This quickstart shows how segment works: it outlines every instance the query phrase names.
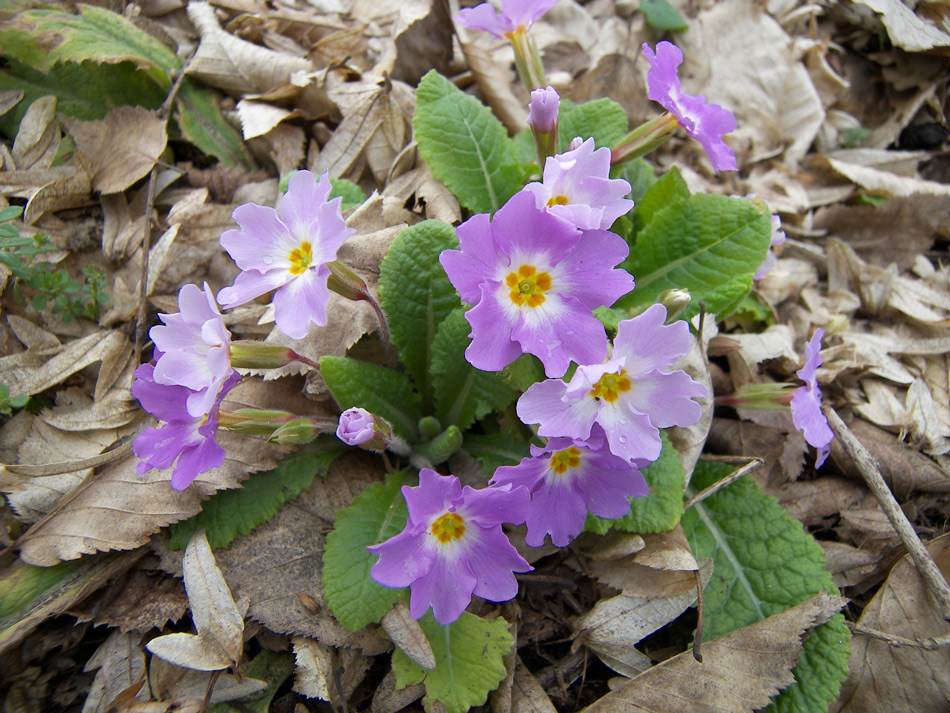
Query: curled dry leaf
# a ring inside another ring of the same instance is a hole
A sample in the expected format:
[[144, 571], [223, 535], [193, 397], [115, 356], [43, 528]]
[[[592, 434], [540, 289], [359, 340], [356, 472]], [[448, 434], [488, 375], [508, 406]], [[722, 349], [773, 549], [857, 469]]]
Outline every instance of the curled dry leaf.
[[294, 691], [308, 698], [330, 701], [330, 683], [333, 679], [333, 653], [330, 648], [314, 640], [303, 637], [294, 637], [292, 641], [296, 664]]
[[91, 685], [82, 709], [82, 713], [107, 713], [116, 697], [125, 690], [137, 683], [144, 674], [145, 666], [145, 656], [140, 647], [141, 634], [128, 634], [115, 629], [109, 637], [96, 651], [83, 668], [84, 672], [96, 671], [96, 675]]
[[[930, 639], [950, 636], [950, 628], [935, 608], [922, 580], [909, 556], [904, 556], [892, 570], [887, 580], [862, 612], [851, 641], [850, 675], [843, 685], [838, 699], [829, 709], [835, 713], [880, 713], [903, 710], [944, 712], [950, 693], [950, 648], [944, 646], [932, 651], [914, 647], [894, 647], [884, 641], [858, 634], [861, 628], [870, 629], [887, 636], [913, 640], [923, 643]], [[950, 535], [944, 535], [928, 544], [928, 550], [944, 576], [950, 576]]]
[[60, 145], [61, 135], [55, 120], [57, 100], [55, 96], [44, 96], [33, 101], [21, 120], [11, 153], [16, 164], [15, 169], [26, 170], [34, 167], [41, 168], [50, 168]]
[[423, 668], [429, 670], [435, 669], [436, 661], [431, 647], [419, 623], [411, 617], [407, 603], [403, 600], [398, 600], [389, 612], [385, 614], [380, 622], [381, 627], [397, 647], [411, 660]]
[[893, 44], [909, 52], [920, 52], [936, 49], [947, 50], [950, 46], [950, 35], [917, 16], [909, 7], [899, 0], [854, 0], [858, 4], [866, 6], [879, 15], [890, 39]]
[[375, 690], [369, 713], [397, 713], [405, 708], [425, 694], [425, 687], [423, 683], [413, 684], [397, 690], [395, 677], [390, 669]]
[[119, 106], [110, 110], [102, 120], [84, 121], [67, 117], [63, 121], [76, 142], [76, 160], [84, 169], [91, 179], [93, 188], [101, 193], [109, 194], [123, 191], [148, 174], [165, 148], [167, 140], [164, 121], [157, 116], [156, 112], [137, 106]]
[[498, 64], [486, 50], [473, 43], [462, 42], [461, 47], [466, 61], [486, 102], [512, 135], [526, 129], [528, 100], [517, 97], [512, 89], [510, 72]]
[[197, 635], [178, 633], [161, 636], [151, 640], [146, 647], [149, 652], [179, 666], [202, 671], [214, 671], [236, 666], [242, 661], [244, 620], [231, 595], [223, 576], [217, 566], [204, 530], [199, 530], [191, 539], [186, 549], [183, 561], [184, 582]]
[[200, 43], [188, 71], [207, 83], [237, 95], [263, 93], [289, 82], [291, 72], [311, 72], [313, 68], [308, 60], [293, 55], [274, 51], [235, 37], [222, 29], [214, 15], [213, 7], [208, 2], [188, 2], [187, 14], [200, 35]]
[[516, 654], [516, 658], [512, 691], [511, 713], [556, 713], [556, 709], [544, 689]]
[[796, 663], [802, 650], [801, 637], [805, 631], [828, 620], [848, 600], [822, 593], [801, 604], [703, 645], [703, 663], [697, 662], [689, 650], [669, 659], [627, 682], [586, 709], [587, 713], [631, 713], [648, 710], [652, 713], [680, 713], [684, 710], [712, 713], [754, 710], [765, 707], [772, 696], [795, 680], [791, 670]]

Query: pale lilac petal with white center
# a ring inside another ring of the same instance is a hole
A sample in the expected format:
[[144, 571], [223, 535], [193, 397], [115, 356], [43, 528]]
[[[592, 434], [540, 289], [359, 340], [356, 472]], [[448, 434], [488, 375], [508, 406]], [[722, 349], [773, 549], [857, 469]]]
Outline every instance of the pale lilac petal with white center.
[[552, 543], [558, 547], [565, 547], [582, 531], [587, 514], [584, 491], [576, 480], [572, 478], [553, 482], [550, 478], [545, 486], [532, 496], [532, 506], [526, 522], [528, 531], [526, 542], [529, 546], [538, 547], [543, 546], [546, 535], [550, 534]]
[[[507, 316], [495, 299], [487, 297], [480, 300], [476, 306], [466, 312], [465, 316], [472, 328], [472, 341], [466, 349], [465, 354], [466, 360], [475, 367], [484, 371], [499, 371], [519, 357], [523, 353], [520, 344], [512, 340], [512, 330]], [[488, 286], [482, 286], [483, 290], [491, 288]]]
[[578, 299], [588, 308], [592, 310], [602, 305], [610, 305], [635, 288], [634, 277], [624, 270], [611, 268], [624, 260], [629, 252], [629, 247], [624, 240], [612, 232], [600, 230], [591, 230], [583, 232], [583, 238], [573, 250], [570, 260], [562, 262], [558, 267], [558, 280], [565, 285], [565, 290]]
[[[506, 601], [515, 597], [518, 590], [518, 584], [513, 572], [521, 573], [531, 571], [532, 567], [513, 547], [500, 527], [483, 528], [475, 524], [471, 540], [466, 543], [466, 557], [468, 565], [477, 580], [473, 591], [475, 595], [494, 602]], [[524, 510], [527, 511], [528, 498], [525, 490], [524, 499]]]
[[[327, 204], [331, 187], [326, 177], [321, 177], [320, 182], [315, 182], [312, 173], [305, 171], [298, 171], [291, 176], [288, 182], [288, 189], [278, 202], [276, 212], [281, 223], [285, 225], [297, 244], [305, 240], [313, 241], [313, 237], [319, 230], [320, 221], [314, 207]], [[329, 204], [339, 206], [342, 202], [342, 198], [337, 198]]]
[[598, 412], [598, 404], [592, 399], [577, 398], [565, 399], [568, 386], [558, 379], [549, 379], [531, 385], [527, 391], [519, 398], [516, 409], [519, 417], [525, 424], [540, 424], [538, 431], [540, 436], [549, 437], [587, 438]]
[[371, 577], [379, 583], [392, 588], [401, 588], [409, 586], [431, 570], [437, 555], [434, 548], [426, 546], [425, 534], [415, 529], [407, 528], [397, 535], [380, 544], [368, 547], [367, 550], [373, 554], [379, 555], [380, 559], [371, 567]]
[[536, 208], [534, 198], [520, 190], [500, 209], [496, 212], [491, 222], [492, 234], [498, 249], [510, 259], [510, 265], [516, 268], [519, 261], [529, 258], [533, 261], [546, 265], [555, 265], [569, 257], [582, 238], [582, 232], [575, 227], [567, 224]]
[[552, 86], [535, 89], [531, 92], [527, 122], [528, 126], [537, 132], [548, 133], [552, 131], [558, 119], [558, 115], [560, 100], [558, 93]]
[[192, 483], [198, 475], [219, 467], [223, 464], [226, 454], [225, 450], [216, 443], [212, 437], [207, 437], [194, 447], [185, 450], [179, 458], [176, 467], [173, 471], [170, 482], [172, 488], [176, 490], [182, 490]]
[[347, 445], [357, 446], [373, 439], [375, 422], [373, 415], [364, 409], [355, 407], [346, 410], [340, 415], [336, 432], [337, 437]]
[[456, 510], [460, 515], [484, 528], [490, 528], [503, 523], [520, 524], [526, 518], [530, 498], [527, 489], [507, 486], [474, 490], [469, 486], [465, 486], [462, 491], [463, 505]]
[[497, 38], [502, 38], [507, 33], [513, 33], [517, 31], [526, 31], [545, 13], [556, 4], [558, 0], [502, 0], [502, 10], [499, 14], [489, 3], [483, 3], [471, 8], [462, 9], [459, 15], [453, 18], [462, 25], [474, 29], [488, 32]]
[[496, 286], [500, 285], [509, 264], [509, 259], [496, 247], [492, 233], [489, 214], [477, 214], [455, 228], [461, 250], [444, 250], [440, 256], [440, 262], [460, 296], [461, 300], [469, 304], [476, 304], [481, 298], [481, 285], [492, 280]]
[[655, 304], [635, 318], [620, 322], [614, 343], [613, 358], [624, 357], [624, 366], [630, 373], [639, 375], [654, 370], [664, 371], [670, 368], [679, 357], [689, 351], [690, 345], [689, 327], [685, 321], [680, 320], [666, 326], [667, 311], [663, 305]]
[[407, 504], [409, 521], [418, 524], [424, 529], [426, 524], [452, 506], [453, 503], [461, 498], [462, 488], [458, 478], [454, 476], [441, 476], [433, 470], [428, 468], [423, 468], [419, 475], [419, 485], [414, 487], [404, 486], [401, 491]]
[[469, 604], [477, 581], [469, 566], [468, 559], [463, 557], [451, 557], [437, 554], [428, 573], [413, 582], [410, 586], [410, 615], [416, 619], [421, 618], [431, 605], [436, 621], [445, 626], [456, 621]]
[[301, 339], [307, 336], [311, 322], [318, 326], [325, 326], [327, 321], [326, 306], [329, 299], [329, 291], [327, 287], [328, 268], [322, 265], [316, 270], [307, 270], [275, 293], [273, 300], [275, 312], [275, 322], [284, 334], [293, 339]]
[[[238, 206], [231, 215], [241, 229], [230, 229], [223, 232], [219, 241], [241, 270], [258, 270], [262, 271], [279, 270], [286, 271], [290, 266], [289, 253], [300, 244], [290, 233], [288, 227], [279, 220], [277, 212], [273, 208], [249, 203]], [[222, 303], [226, 303], [224, 299], [219, 297]]]
[[702, 416], [702, 406], [692, 399], [707, 397], [707, 389], [682, 371], [678, 370], [666, 373], [654, 371], [636, 375], [632, 380], [631, 390], [626, 394], [626, 402], [639, 412], [648, 414], [653, 425], [659, 428], [665, 428], [673, 426], [687, 426], [697, 422]]
[[218, 298], [223, 306], [230, 308], [244, 304], [266, 293], [284, 286], [294, 278], [288, 270], [262, 272], [252, 269], [238, 273], [233, 285], [221, 289], [218, 294]]
[[834, 437], [826, 418], [821, 410], [821, 392], [816, 375], [818, 367], [822, 364], [821, 343], [825, 331], [819, 327], [805, 347], [806, 356], [804, 366], [795, 373], [807, 384], [795, 390], [790, 404], [794, 423], [797, 429], [801, 431], [806, 441], [817, 449], [816, 468], [822, 465], [830, 453], [830, 444]]
[[653, 461], [658, 458], [662, 449], [662, 442], [657, 428], [651, 421], [649, 414], [637, 411], [622, 399], [614, 404], [601, 404], [596, 419], [597, 424], [601, 426], [606, 434], [610, 451], [614, 454], [631, 462], [638, 459]]
[[591, 465], [589, 474], [584, 481], [584, 488], [587, 509], [596, 516], [611, 519], [622, 517], [629, 511], [628, 499], [632, 497], [646, 497], [649, 493], [649, 487], [639, 469], [627, 464], [627, 469], [618, 468], [616, 463], [608, 460], [612, 454], [608, 453], [600, 453], [590, 456]]

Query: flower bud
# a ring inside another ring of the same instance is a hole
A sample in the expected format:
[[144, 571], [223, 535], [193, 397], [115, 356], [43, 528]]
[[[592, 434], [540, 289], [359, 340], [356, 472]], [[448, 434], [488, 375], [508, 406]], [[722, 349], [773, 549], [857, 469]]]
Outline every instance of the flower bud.
[[376, 452], [384, 451], [393, 438], [392, 428], [385, 420], [374, 415], [362, 408], [355, 407], [347, 410], [341, 414], [336, 432], [337, 437], [347, 445], [358, 446], [364, 449]]
[[660, 294], [657, 301], [666, 307], [667, 311], [667, 324], [672, 323], [678, 316], [681, 312], [687, 308], [691, 300], [689, 290], [682, 288], [674, 288], [665, 291]]
[[231, 343], [231, 365], [236, 368], [259, 369], [265, 369], [280, 368], [296, 361], [303, 361], [307, 363], [313, 363], [291, 349], [279, 345], [250, 340], [239, 340]]
[[282, 425], [274, 431], [268, 440], [273, 443], [284, 445], [295, 445], [310, 443], [321, 431], [314, 422], [309, 419], [303, 418], [297, 418]]
[[733, 407], [754, 410], [787, 410], [796, 385], [781, 382], [750, 383], [740, 388], [732, 394], [716, 397], [715, 401], [716, 405], [728, 405]]
[[549, 87], [536, 89], [531, 92], [527, 122], [533, 132], [549, 133], [555, 130], [557, 124], [560, 98], [554, 87]]
[[367, 285], [356, 273], [340, 261], [333, 261], [326, 264], [330, 272], [327, 284], [328, 289], [348, 299], [355, 301], [371, 299]]

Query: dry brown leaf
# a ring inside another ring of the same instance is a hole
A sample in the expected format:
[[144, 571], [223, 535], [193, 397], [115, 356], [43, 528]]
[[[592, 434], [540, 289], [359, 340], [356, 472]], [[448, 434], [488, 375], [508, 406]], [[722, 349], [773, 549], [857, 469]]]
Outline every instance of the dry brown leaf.
[[22, 181], [36, 188], [19, 193], [28, 199], [22, 218], [25, 225], [33, 225], [44, 213], [78, 207], [86, 203], [89, 199], [92, 187], [90, 178], [86, 172], [72, 164], [64, 166], [54, 166], [47, 169], [37, 169], [0, 173], [0, 184], [4, 184], [7, 179], [14, 181]]
[[[444, 75], [449, 73], [452, 53], [453, 24], [449, 15], [449, 5], [439, 0], [405, 0], [398, 4], [398, 13], [393, 30], [393, 61], [390, 73], [394, 78], [415, 86], [426, 72], [435, 69]], [[373, 72], [380, 72], [383, 68], [379, 62]]]
[[293, 637], [292, 642], [296, 665], [295, 674], [294, 691], [308, 698], [330, 701], [330, 686], [334, 674], [331, 649], [314, 640], [303, 637]]
[[192, 485], [180, 492], [170, 488], [168, 471], [151, 470], [141, 475], [136, 472], [137, 459], [129, 458], [114, 464], [87, 480], [71, 500], [29, 532], [20, 547], [21, 558], [36, 566], [51, 566], [62, 560], [73, 559], [83, 554], [112, 549], [131, 549], [145, 543], [151, 535], [167, 525], [190, 517], [199, 511], [201, 502], [217, 490], [234, 488], [252, 472], [273, 468], [283, 450], [260, 441], [219, 430], [216, 440], [228, 452], [223, 465], [198, 476]]
[[51, 166], [60, 145], [61, 135], [55, 119], [57, 101], [55, 96], [45, 96], [37, 99], [30, 105], [20, 122], [16, 137], [11, 152], [17, 169], [26, 170], [34, 167], [47, 169]]
[[869, 495], [867, 489], [848, 480], [826, 475], [815, 480], [787, 483], [776, 489], [770, 490], [769, 494], [775, 496], [792, 517], [800, 521], [807, 526], [837, 515], [864, 502]]
[[63, 121], [76, 143], [76, 159], [83, 167], [91, 179], [93, 188], [101, 193], [117, 193], [123, 191], [148, 174], [165, 148], [167, 140], [164, 121], [153, 111], [137, 106], [119, 106], [110, 110], [102, 120], [84, 121], [67, 117]]
[[920, 445], [925, 453], [932, 455], [942, 455], [950, 452], [950, 425], [938, 412], [934, 399], [934, 395], [925, 381], [921, 378], [917, 378], [908, 388], [906, 406], [912, 440]]
[[204, 530], [199, 530], [192, 537], [186, 549], [183, 561], [184, 584], [197, 634], [177, 633], [160, 636], [151, 640], [146, 647], [149, 652], [179, 666], [201, 671], [216, 671], [239, 665], [243, 654], [244, 619], [236, 604], [216, 563]]
[[425, 694], [425, 687], [423, 683], [414, 684], [400, 689], [396, 689], [396, 681], [393, 672], [389, 670], [375, 690], [369, 713], [397, 713], [405, 708]]
[[473, 43], [462, 42], [461, 46], [464, 57], [486, 102], [512, 135], [526, 129], [528, 99], [518, 98], [512, 88], [512, 78], [509, 70], [499, 65], [487, 51], [480, 46]]
[[556, 713], [556, 709], [543, 688], [532, 673], [526, 668], [519, 656], [516, 655], [514, 678], [512, 688], [512, 696], [511, 713]]
[[917, 16], [912, 10], [899, 0], [855, 0], [858, 4], [866, 6], [878, 14], [893, 44], [909, 52], [920, 52], [929, 50], [950, 48], [950, 35]]
[[411, 660], [423, 668], [429, 670], [435, 669], [436, 663], [432, 649], [421, 627], [416, 620], [411, 617], [407, 603], [403, 600], [398, 600], [380, 621], [380, 626], [397, 647]]
[[177, 622], [188, 610], [188, 600], [181, 579], [166, 574], [145, 569], [133, 569], [109, 584], [99, 597], [89, 599], [80, 606], [71, 608], [69, 614], [76, 617], [79, 623], [94, 622], [95, 626], [106, 626], [117, 629], [123, 633], [136, 632], [143, 634], [153, 629], [161, 630], [168, 622]]
[[303, 113], [286, 109], [265, 103], [245, 99], [238, 102], [236, 109], [241, 124], [243, 137], [247, 140], [256, 137], [265, 135], [277, 126], [280, 122], [293, 118], [303, 117]]
[[938, 182], [900, 175], [889, 170], [857, 163], [846, 159], [829, 156], [816, 159], [816, 166], [824, 160], [831, 169], [866, 190], [891, 196], [906, 196], [921, 195], [942, 197], [950, 195], [950, 186]]
[[872, 553], [842, 542], [826, 541], [818, 541], [824, 551], [827, 572], [831, 573], [835, 585], [840, 588], [851, 587], [863, 582], [877, 570], [882, 557], [879, 553]]
[[710, 713], [747, 711], [764, 707], [777, 692], [795, 681], [791, 671], [802, 650], [800, 637], [808, 629], [828, 620], [847, 600], [821, 593], [802, 604], [703, 645], [703, 663], [697, 662], [689, 650], [669, 659], [631, 680], [585, 709], [585, 713], [628, 713], [647, 711], [654, 713], [691, 711], [695, 713]]
[[[141, 708], [130, 708], [127, 713], [204, 713], [207, 709], [203, 702], [208, 691], [211, 674], [179, 667], [165, 661], [158, 657], [150, 657], [147, 686], [152, 697], [158, 700], [154, 703], [146, 703], [142, 706], [155, 705], [157, 709]], [[243, 698], [259, 692], [267, 687], [267, 682], [243, 676], [239, 679], [234, 674], [216, 674], [215, 681], [208, 703], [212, 705]], [[168, 707], [157, 707], [163, 705]]]
[[[838, 699], [829, 709], [835, 713], [881, 713], [906, 710], [920, 713], [945, 711], [950, 694], [950, 648], [944, 647], [931, 651], [910, 647], [895, 648], [882, 641], [856, 633], [851, 639], [850, 676], [843, 685]], [[920, 641], [950, 635], [950, 628], [937, 611], [911, 559], [906, 555], [892, 570], [887, 580], [865, 608], [856, 626], [868, 628], [893, 636]], [[950, 536], [944, 535], [928, 544], [928, 550], [945, 577], [950, 576]]]
[[82, 713], [107, 713], [113, 700], [124, 690], [136, 683], [145, 671], [145, 658], [144, 653], [139, 646], [141, 635], [124, 633], [117, 630], [112, 632], [107, 640], [103, 642], [84, 666], [83, 671], [87, 673], [95, 670], [96, 674], [82, 708]]
[[308, 72], [313, 70], [311, 63], [305, 59], [281, 52], [274, 51], [237, 38], [221, 29], [211, 4], [194, 1], [187, 4], [187, 15], [197, 29], [201, 39], [194, 57], [187, 70], [207, 83], [238, 95], [266, 92], [289, 82], [292, 72]]

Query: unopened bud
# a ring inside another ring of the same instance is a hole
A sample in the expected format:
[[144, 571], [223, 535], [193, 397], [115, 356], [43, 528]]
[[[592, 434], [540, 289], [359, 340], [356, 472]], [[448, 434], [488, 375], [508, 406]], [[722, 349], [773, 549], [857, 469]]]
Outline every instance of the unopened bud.
[[304, 418], [297, 418], [282, 425], [276, 429], [268, 440], [273, 443], [284, 445], [296, 445], [305, 444], [311, 442], [319, 433], [323, 432], [315, 423], [308, 419]]
[[365, 281], [343, 263], [339, 261], [333, 261], [326, 264], [330, 272], [327, 284], [328, 289], [348, 299], [355, 301], [370, 299], [369, 291]]
[[796, 385], [783, 382], [769, 382], [765, 383], [748, 384], [742, 387], [732, 394], [716, 397], [715, 401], [716, 405], [728, 405], [733, 407], [754, 410], [786, 410], [791, 400]]
[[383, 419], [359, 407], [355, 407], [347, 410], [341, 414], [336, 432], [337, 437], [346, 444], [377, 452], [384, 451], [393, 439], [393, 433], [390, 424]]
[[667, 324], [672, 322], [689, 306], [691, 299], [689, 290], [682, 288], [674, 288], [665, 291], [659, 295], [658, 302], [666, 307], [667, 311]]
[[571, 151], [578, 149], [583, 143], [582, 137], [578, 136], [572, 139], [569, 144], [568, 150]]
[[236, 368], [259, 369], [266, 369], [279, 368], [294, 362], [301, 361], [305, 363], [313, 363], [291, 349], [279, 345], [250, 340], [239, 340], [231, 343], [231, 365]]

